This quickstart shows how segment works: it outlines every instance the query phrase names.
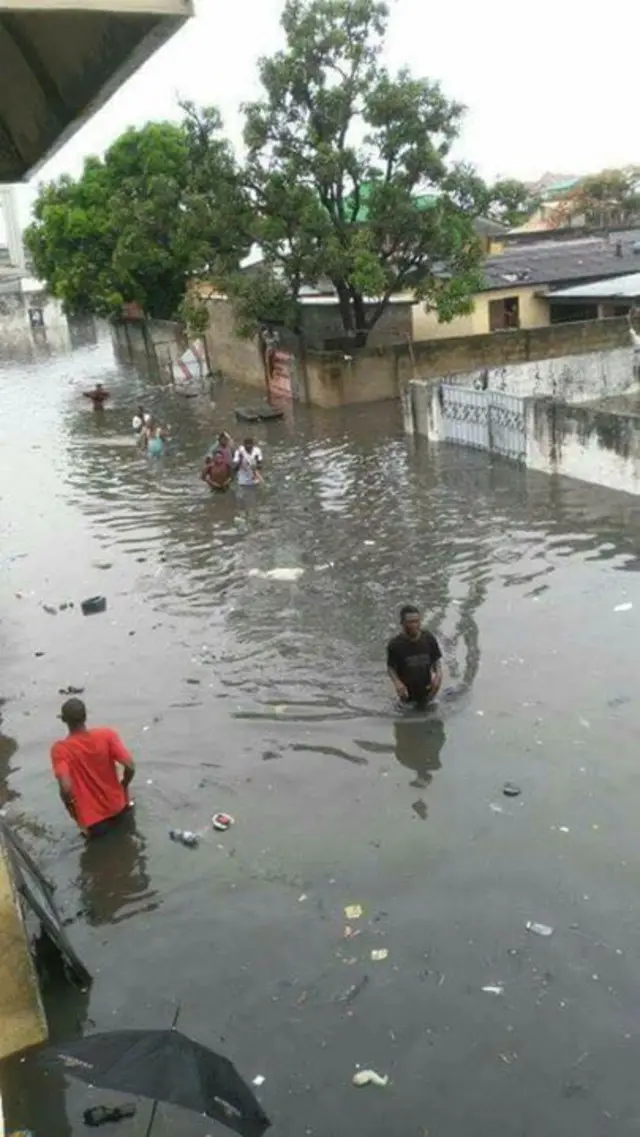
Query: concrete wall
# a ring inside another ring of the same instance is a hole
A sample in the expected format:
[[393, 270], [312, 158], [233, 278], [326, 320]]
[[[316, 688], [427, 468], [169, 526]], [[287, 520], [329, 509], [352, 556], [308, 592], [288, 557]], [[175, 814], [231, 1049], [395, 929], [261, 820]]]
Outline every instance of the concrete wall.
[[266, 392], [265, 370], [257, 336], [250, 340], [241, 339], [236, 332], [232, 309], [228, 301], [222, 297], [215, 297], [208, 301], [210, 325], [206, 333], [206, 340], [212, 369], [233, 380], [259, 389], [262, 393]]
[[524, 397], [531, 396], [550, 396], [563, 401], [577, 403], [638, 390], [638, 381], [634, 374], [634, 353], [632, 347], [622, 347], [585, 354], [520, 363], [510, 363], [498, 368], [481, 368], [447, 377], [447, 381], [466, 387], [479, 387]]
[[175, 321], [149, 320], [129, 320], [112, 324], [112, 336], [119, 350], [133, 357], [144, 357], [154, 360], [159, 368], [165, 370], [178, 359], [187, 346], [187, 339], [182, 325]]
[[327, 408], [364, 402], [394, 399], [398, 397], [398, 387], [395, 356], [382, 349], [375, 351], [367, 350], [346, 359], [343, 353], [320, 353], [306, 352], [306, 387], [308, 400], [311, 404]]
[[[396, 398], [408, 382], [416, 378], [446, 378], [450, 382], [460, 373], [482, 373], [486, 367], [502, 368], [511, 364], [548, 360], [574, 355], [588, 356], [593, 352], [621, 347], [629, 351], [629, 333], [626, 318], [602, 321], [589, 321], [496, 333], [480, 336], [445, 339], [377, 349], [368, 348], [347, 360], [342, 352], [307, 352], [305, 360], [308, 396], [311, 403], [327, 407], [359, 402]], [[550, 393], [551, 388], [539, 392]]]
[[426, 311], [423, 304], [415, 304], [413, 311], [413, 337], [416, 341], [437, 338], [488, 334], [490, 330], [489, 305], [491, 301], [517, 297], [519, 301], [520, 328], [525, 329], [550, 325], [550, 311], [548, 298], [536, 295], [541, 289], [540, 285], [533, 287], [514, 286], [500, 290], [478, 293], [475, 298], [473, 311], [469, 315], [457, 317], [449, 323], [439, 323], [436, 313]]
[[527, 467], [544, 472], [560, 474], [621, 491], [640, 494], [640, 415], [608, 411], [595, 407], [570, 405], [549, 399], [530, 399], [526, 404]]
[[[70, 343], [69, 327], [60, 302], [42, 292], [33, 292], [26, 294], [16, 289], [15, 284], [0, 287], [0, 355], [5, 356], [29, 354], [34, 345], [34, 338], [37, 347], [66, 348]], [[36, 329], [32, 328], [29, 311], [31, 309], [42, 311], [43, 326]]]
[[40, 990], [31, 954], [28, 936], [15, 888], [8, 855], [0, 839], [0, 1059], [26, 1048], [41, 1043], [47, 1039], [48, 1033], [46, 1020], [40, 997]]

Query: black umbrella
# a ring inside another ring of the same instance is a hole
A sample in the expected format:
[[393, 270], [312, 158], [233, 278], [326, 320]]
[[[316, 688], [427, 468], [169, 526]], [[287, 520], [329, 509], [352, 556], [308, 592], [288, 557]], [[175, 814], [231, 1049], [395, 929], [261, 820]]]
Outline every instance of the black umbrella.
[[260, 1137], [271, 1124], [253, 1094], [228, 1059], [215, 1053], [174, 1029], [166, 1030], [128, 1030], [95, 1034], [43, 1052], [46, 1059], [62, 1065], [65, 1070], [88, 1084], [182, 1106], [216, 1120], [244, 1137]]

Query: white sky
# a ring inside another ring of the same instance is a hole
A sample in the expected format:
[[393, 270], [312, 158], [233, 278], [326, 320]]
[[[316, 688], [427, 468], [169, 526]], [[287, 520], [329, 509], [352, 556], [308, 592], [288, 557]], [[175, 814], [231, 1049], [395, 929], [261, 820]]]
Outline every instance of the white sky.
[[[414, 74], [440, 80], [446, 94], [465, 103], [469, 110], [455, 156], [472, 161], [486, 178], [505, 174], [532, 180], [544, 172], [577, 173], [640, 162], [640, 143], [635, 136], [640, 44], [640, 5], [637, 0], [612, 0], [610, 6], [589, 8], [582, 0], [538, 0], [533, 4], [508, 4], [495, 7], [468, 0], [433, 3], [428, 0], [394, 0], [386, 60], [392, 68], [407, 64]], [[178, 32], [40, 172], [37, 180], [80, 171], [84, 156], [101, 152], [124, 128], [153, 119], [178, 117], [177, 97], [218, 105], [232, 139], [238, 144], [242, 132], [238, 104], [257, 95], [255, 60], [279, 47], [282, 0], [198, 0], [197, 16]], [[21, 222], [27, 222], [34, 187], [19, 190]]]

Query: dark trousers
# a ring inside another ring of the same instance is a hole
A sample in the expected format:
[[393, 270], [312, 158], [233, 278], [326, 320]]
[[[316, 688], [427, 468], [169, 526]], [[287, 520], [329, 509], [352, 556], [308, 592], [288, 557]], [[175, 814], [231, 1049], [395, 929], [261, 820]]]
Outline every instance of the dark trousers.
[[98, 822], [93, 825], [88, 827], [87, 836], [90, 838], [102, 836], [121, 825], [130, 813], [130, 807], [127, 806], [117, 814]]

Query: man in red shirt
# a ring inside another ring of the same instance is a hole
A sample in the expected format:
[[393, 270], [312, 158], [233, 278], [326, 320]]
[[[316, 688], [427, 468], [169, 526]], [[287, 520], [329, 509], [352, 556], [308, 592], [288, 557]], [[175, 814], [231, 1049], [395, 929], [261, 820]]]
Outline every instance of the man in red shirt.
[[[134, 777], [135, 769], [134, 761], [115, 731], [107, 727], [87, 728], [85, 704], [79, 698], [70, 698], [62, 706], [60, 717], [69, 730], [67, 738], [54, 743], [51, 750], [51, 762], [65, 808], [87, 837], [101, 835], [122, 819], [130, 807], [128, 787]], [[119, 777], [119, 767], [123, 767], [123, 776]]]

